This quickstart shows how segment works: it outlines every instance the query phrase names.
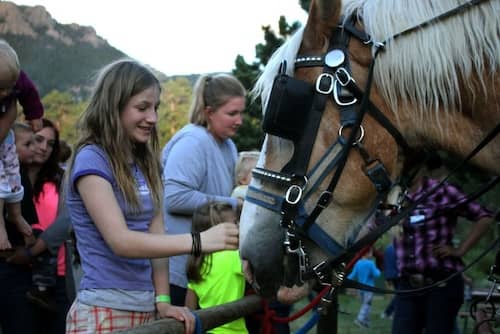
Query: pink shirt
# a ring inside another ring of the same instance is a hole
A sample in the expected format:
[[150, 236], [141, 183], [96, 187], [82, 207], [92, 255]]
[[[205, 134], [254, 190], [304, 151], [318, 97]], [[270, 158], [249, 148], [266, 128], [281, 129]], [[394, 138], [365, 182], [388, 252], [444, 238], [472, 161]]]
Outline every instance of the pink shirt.
[[[33, 226], [31, 227], [45, 231], [55, 220], [57, 216], [59, 200], [59, 194], [54, 183], [50, 182], [46, 182], [43, 186], [42, 191], [38, 199], [34, 201], [35, 206], [38, 218], [38, 224], [31, 225]], [[58, 255], [58, 259], [57, 272], [58, 276], [65, 276], [65, 249], [63, 245], [59, 248]]]

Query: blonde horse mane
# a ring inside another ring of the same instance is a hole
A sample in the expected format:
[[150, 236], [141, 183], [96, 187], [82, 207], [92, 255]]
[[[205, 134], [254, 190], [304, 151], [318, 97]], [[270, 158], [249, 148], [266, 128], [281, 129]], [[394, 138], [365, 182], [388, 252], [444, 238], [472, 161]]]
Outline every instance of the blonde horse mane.
[[[412, 27], [464, 3], [467, 0], [442, 0], [436, 1], [424, 0], [420, 1], [408, 0], [344, 0], [344, 12], [345, 18], [354, 13], [361, 18], [367, 32], [374, 41], [382, 42], [388, 39], [385, 51], [378, 57], [375, 69], [375, 83], [397, 116], [397, 106], [413, 105], [418, 106], [420, 113], [432, 111], [436, 112], [441, 108], [447, 111], [453, 110], [460, 106], [460, 81], [476, 72], [484, 91], [486, 83], [482, 79], [485, 72], [495, 73], [500, 63], [500, 2], [493, 0], [487, 1], [453, 17], [394, 40], [389, 39], [393, 35]], [[273, 80], [282, 61], [287, 59], [287, 73], [292, 75], [294, 61], [302, 40], [303, 28], [301, 28], [283, 45], [274, 53], [253, 89], [254, 96], [260, 95], [265, 108]], [[478, 90], [471, 82], [463, 80], [471, 91]]]
[[304, 27], [300, 27], [287, 41], [274, 52], [258, 79], [251, 92], [251, 94], [254, 98], [261, 97], [262, 105], [262, 113], [265, 111], [272, 86], [273, 80], [278, 72], [281, 65], [285, 60], [286, 64], [286, 73], [291, 76], [293, 76], [295, 59], [299, 50], [303, 35]]

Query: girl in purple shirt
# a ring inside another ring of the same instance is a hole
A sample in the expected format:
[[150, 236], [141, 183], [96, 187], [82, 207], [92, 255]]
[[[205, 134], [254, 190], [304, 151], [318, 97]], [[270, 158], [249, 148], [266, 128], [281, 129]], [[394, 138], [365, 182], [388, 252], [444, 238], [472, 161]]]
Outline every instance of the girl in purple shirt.
[[67, 316], [66, 334], [88, 333], [104, 334], [137, 326], [158, 318], [172, 317], [184, 322], [187, 334], [194, 331], [194, 317], [187, 308], [170, 305], [168, 267], [168, 256], [191, 253], [195, 255], [225, 249], [236, 249], [238, 245], [238, 230], [236, 225], [231, 223], [220, 224], [202, 233], [166, 235], [163, 223], [161, 206], [163, 192], [161, 179], [157, 130], [158, 112], [161, 88], [159, 81], [149, 69], [133, 60], [123, 59], [112, 63], [103, 68], [97, 80], [89, 103], [80, 120], [80, 135], [74, 149], [75, 153], [67, 169], [68, 177], [66, 202], [74, 229], [83, 272], [78, 294]]

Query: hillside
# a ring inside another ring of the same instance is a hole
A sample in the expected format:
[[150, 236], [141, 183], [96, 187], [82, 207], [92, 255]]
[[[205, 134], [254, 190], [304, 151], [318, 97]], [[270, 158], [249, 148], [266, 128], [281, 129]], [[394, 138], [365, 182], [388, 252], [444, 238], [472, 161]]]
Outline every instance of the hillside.
[[[13, 46], [20, 58], [21, 66], [35, 82], [42, 97], [55, 88], [60, 91], [70, 91], [74, 96], [83, 97], [87, 95], [90, 81], [97, 70], [109, 62], [127, 56], [123, 52], [113, 47], [104, 39], [100, 37], [92, 27], [82, 26], [75, 24], [61, 24], [54, 20], [43, 6], [21, 6], [5, 1], [0, 1], [0, 36]], [[159, 73], [161, 78], [165, 79], [164, 75]]]

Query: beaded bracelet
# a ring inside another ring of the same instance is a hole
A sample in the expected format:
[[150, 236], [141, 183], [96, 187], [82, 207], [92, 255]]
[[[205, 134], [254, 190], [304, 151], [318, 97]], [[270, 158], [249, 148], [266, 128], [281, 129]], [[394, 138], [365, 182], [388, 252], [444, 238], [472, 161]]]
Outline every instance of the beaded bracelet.
[[199, 232], [195, 232], [197, 233], [192, 232], [191, 234], [192, 236], [192, 245], [191, 254], [196, 257], [199, 257], [201, 254], [201, 237]]
[[171, 297], [168, 295], [157, 295], [155, 298], [155, 303], [171, 303]]

